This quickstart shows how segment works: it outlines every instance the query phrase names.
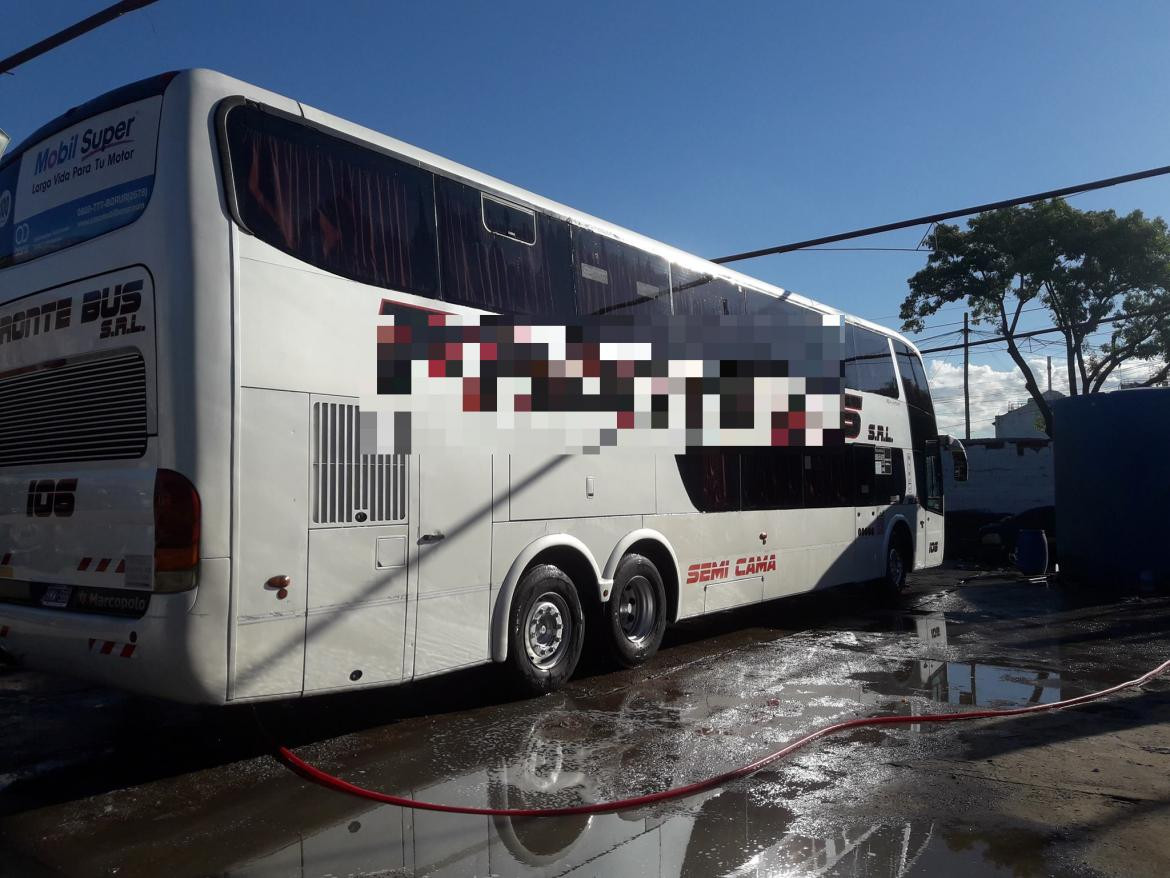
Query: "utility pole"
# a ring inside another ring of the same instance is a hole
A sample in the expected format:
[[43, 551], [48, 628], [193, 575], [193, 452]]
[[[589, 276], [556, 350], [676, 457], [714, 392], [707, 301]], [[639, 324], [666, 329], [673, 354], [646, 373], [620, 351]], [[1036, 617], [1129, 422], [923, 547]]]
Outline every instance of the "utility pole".
[[968, 440], [971, 438], [970, 429], [969, 361], [969, 328], [968, 313], [965, 311], [963, 321], [963, 349], [964, 353], [963, 382], [965, 426], [965, 433], [964, 438]]
[[1052, 392], [1052, 358], [1050, 354], [1047, 358], [1047, 388], [1048, 392]]

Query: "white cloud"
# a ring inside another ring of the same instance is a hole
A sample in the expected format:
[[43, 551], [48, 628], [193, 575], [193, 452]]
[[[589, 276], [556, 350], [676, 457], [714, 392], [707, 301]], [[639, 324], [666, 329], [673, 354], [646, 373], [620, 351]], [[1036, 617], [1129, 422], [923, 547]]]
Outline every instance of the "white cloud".
[[[1027, 402], [1030, 398], [1022, 375], [1017, 368], [998, 369], [986, 364], [971, 364], [969, 374], [972, 437], [989, 437], [994, 435], [993, 417]], [[963, 364], [941, 359], [928, 359], [927, 368], [940, 431], [962, 435], [964, 422], [963, 401]], [[1117, 389], [1122, 380], [1129, 381], [1146, 378], [1157, 365], [1151, 361], [1132, 360], [1126, 363], [1112, 375], [1105, 388], [1109, 390]], [[1052, 388], [1063, 393], [1068, 393], [1068, 373], [1063, 361], [1053, 357]], [[1045, 357], [1032, 356], [1026, 358], [1041, 389], [1047, 388], [1047, 362]]]

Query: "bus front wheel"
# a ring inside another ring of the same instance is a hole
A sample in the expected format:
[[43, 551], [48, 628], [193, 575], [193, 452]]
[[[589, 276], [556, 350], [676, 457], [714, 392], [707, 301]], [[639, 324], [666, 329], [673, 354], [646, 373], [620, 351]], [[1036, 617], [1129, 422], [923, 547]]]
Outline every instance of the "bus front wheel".
[[900, 532], [895, 532], [888, 546], [885, 569], [882, 583], [885, 591], [892, 596], [900, 595], [907, 588], [907, 578], [911, 565], [911, 556], [907, 538]]
[[663, 581], [655, 565], [647, 557], [637, 554], [629, 554], [622, 559], [615, 573], [611, 598], [603, 609], [603, 624], [611, 658], [620, 666], [630, 668], [643, 664], [656, 653], [663, 637], [666, 623], [666, 595]]
[[584, 616], [580, 600], [573, 582], [560, 568], [548, 563], [533, 568], [524, 575], [517, 587], [511, 606], [508, 658], [515, 682], [522, 693], [536, 695], [551, 692], [563, 686], [571, 676], [579, 661], [584, 640]]

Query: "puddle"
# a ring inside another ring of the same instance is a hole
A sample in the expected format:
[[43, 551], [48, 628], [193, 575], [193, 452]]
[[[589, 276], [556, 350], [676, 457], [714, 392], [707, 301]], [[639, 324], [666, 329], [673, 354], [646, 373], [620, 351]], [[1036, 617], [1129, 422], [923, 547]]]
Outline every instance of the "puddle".
[[[677, 876], [935, 876], [1068, 874], [1056, 860], [1064, 839], [1039, 831], [1052, 810], [1041, 806], [1033, 823], [1005, 804], [993, 802], [983, 780], [969, 781], [936, 767], [918, 774], [919, 761], [950, 759], [935, 725], [864, 728], [823, 741], [741, 783], [636, 812], [549, 820], [461, 816], [383, 807], [311, 786], [267, 760], [228, 749], [216, 760], [208, 731], [229, 739], [252, 725], [176, 714], [182, 746], [210, 755], [211, 766], [163, 761], [158, 774], [107, 787], [91, 798], [67, 797], [0, 817], [0, 842], [68, 876], [206, 874], [238, 876]], [[687, 783], [737, 766], [827, 723], [860, 716], [1048, 704], [1098, 687], [1094, 674], [1117, 675], [1116, 646], [1092, 638], [1100, 613], [1069, 623], [1019, 616], [983, 622], [952, 596], [945, 612], [900, 610], [856, 620], [835, 615], [797, 633], [780, 635], [767, 626], [688, 640], [639, 672], [591, 676], [545, 698], [503, 704], [476, 690], [487, 673], [402, 691], [399, 704], [338, 731], [311, 733], [299, 729], [309, 709], [274, 715], [270, 726], [289, 730], [302, 756], [363, 786], [436, 802], [497, 807], [543, 807], [614, 799]], [[20, 739], [20, 764], [40, 766], [68, 751], [81, 729], [51, 735], [51, 748], [30, 731]], [[130, 707], [114, 701], [102, 717], [111, 740], [133, 726]], [[373, 697], [318, 708], [361, 718]], [[1139, 618], [1127, 632], [1133, 635], [1166, 622], [1165, 613]], [[13, 768], [0, 759], [0, 786]], [[103, 754], [102, 742], [90, 742], [85, 753]]]
[[825, 876], [891, 878], [898, 876], [1036, 876], [1053, 873], [1046, 860], [1051, 838], [1020, 829], [989, 830], [927, 822], [853, 824], [822, 837], [790, 831], [794, 816], [781, 807], [756, 807], [743, 792], [730, 791], [702, 798], [684, 813], [662, 818], [614, 815], [546, 820], [461, 817], [378, 807], [348, 818], [269, 853], [228, 868], [223, 874], [232, 878], [324, 878], [328, 876], [630, 876], [665, 878], [710, 878], [714, 876]]

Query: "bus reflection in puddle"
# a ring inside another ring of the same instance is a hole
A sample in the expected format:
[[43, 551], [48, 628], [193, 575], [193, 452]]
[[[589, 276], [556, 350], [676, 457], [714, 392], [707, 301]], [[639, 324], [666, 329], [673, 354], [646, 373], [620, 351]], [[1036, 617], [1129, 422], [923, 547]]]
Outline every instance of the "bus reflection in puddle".
[[[1067, 691], [1069, 687], [1057, 671], [975, 662], [953, 661], [948, 658], [952, 648], [948, 646], [947, 621], [942, 613], [909, 617], [908, 624], [916, 633], [920, 650], [929, 657], [901, 662], [887, 671], [865, 673], [854, 677], [865, 682], [865, 689], [880, 695], [925, 698], [938, 703], [962, 707], [1006, 708], [1052, 703], [1080, 693]], [[915, 710], [922, 706], [912, 702]]]

